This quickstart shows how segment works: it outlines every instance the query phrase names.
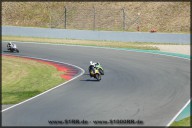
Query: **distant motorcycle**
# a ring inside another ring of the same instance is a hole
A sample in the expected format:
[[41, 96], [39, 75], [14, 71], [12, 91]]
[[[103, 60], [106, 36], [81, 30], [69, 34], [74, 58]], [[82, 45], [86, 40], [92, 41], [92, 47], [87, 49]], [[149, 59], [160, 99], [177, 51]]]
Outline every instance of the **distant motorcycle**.
[[[104, 75], [104, 70], [101, 65], [100, 63], [96, 63], [95, 65], [96, 69], [97, 68], [101, 75]], [[90, 69], [95, 66], [93, 66], [94, 65], [90, 65], [89, 67], [89, 71], [90, 73]]]
[[90, 61], [90, 65], [88, 69], [89, 71], [90, 77], [94, 77], [95, 78], [99, 81], [101, 80], [101, 75], [104, 75], [104, 71], [100, 63], [98, 61], [97, 63]]
[[19, 51], [16, 45], [17, 44], [11, 44], [13, 45], [10, 45], [7, 47], [7, 51], [8, 50], [11, 52], [15, 52], [19, 53]]
[[90, 76], [91, 77], [93, 77], [99, 81], [101, 80], [101, 75], [98, 69], [99, 68], [96, 68], [92, 66], [91, 66], [89, 70]]

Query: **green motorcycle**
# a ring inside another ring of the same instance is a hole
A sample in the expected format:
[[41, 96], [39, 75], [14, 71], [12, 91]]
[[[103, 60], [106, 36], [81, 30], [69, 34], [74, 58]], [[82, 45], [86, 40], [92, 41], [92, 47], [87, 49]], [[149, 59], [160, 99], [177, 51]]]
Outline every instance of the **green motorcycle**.
[[88, 70], [89, 70], [90, 77], [94, 77], [95, 78], [99, 81], [101, 80], [101, 75], [104, 75], [104, 71], [101, 65], [99, 64], [101, 63], [94, 63], [91, 61], [90, 60], [90, 65]]
[[[104, 75], [104, 70], [100, 63], [96, 63], [95, 66], [96, 70], [97, 69], [101, 75]], [[93, 65], [90, 65], [89, 68], [89, 72], [90, 74], [90, 70], [93, 66], [94, 67]]]
[[90, 76], [96, 78], [99, 82], [101, 79], [101, 75], [99, 71], [97, 69], [91, 68], [90, 71]]
[[102, 64], [98, 63], [95, 65], [96, 67], [99, 71], [101, 75], [104, 75], [104, 70], [101, 65]]

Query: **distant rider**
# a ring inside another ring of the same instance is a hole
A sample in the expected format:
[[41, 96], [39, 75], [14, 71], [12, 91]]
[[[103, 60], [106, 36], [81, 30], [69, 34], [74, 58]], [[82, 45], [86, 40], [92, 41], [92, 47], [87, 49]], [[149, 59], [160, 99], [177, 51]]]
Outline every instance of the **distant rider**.
[[90, 61], [90, 65], [92, 65], [94, 66], [95, 69], [98, 64], [99, 66], [99, 62], [95, 63], [95, 62]]
[[90, 60], [90, 65], [91, 65], [95, 67], [96, 67], [96, 63], [91, 61]]
[[7, 48], [8, 50], [13, 47], [12, 41], [11, 43], [10, 41], [7, 45]]
[[95, 63], [95, 62], [90, 61], [90, 66], [88, 67], [92, 68], [92, 66], [94, 70], [93, 70], [95, 74], [95, 70], [97, 67], [98, 64], [99, 66], [99, 62]]

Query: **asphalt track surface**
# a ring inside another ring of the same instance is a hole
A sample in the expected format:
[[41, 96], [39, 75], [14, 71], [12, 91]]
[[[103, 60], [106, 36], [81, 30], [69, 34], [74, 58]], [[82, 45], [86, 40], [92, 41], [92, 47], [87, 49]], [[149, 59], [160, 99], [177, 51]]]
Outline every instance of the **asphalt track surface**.
[[[47, 59], [69, 63], [80, 67], [85, 70], [84, 74], [76, 79], [62, 86], [29, 101], [8, 110], [2, 112], [2, 126], [55, 126], [48, 123], [49, 120], [60, 120], [71, 119], [86, 120], [90, 122], [88, 125], [98, 126], [93, 123], [94, 120], [101, 120], [120, 119], [127, 120], [132, 119], [136, 121], [140, 120], [144, 122], [144, 125], [130, 124], [123, 125], [115, 124], [119, 126], [166, 126], [186, 103], [190, 98], [190, 61], [186, 59], [160, 55], [136, 52], [97, 48], [59, 45], [33, 44], [31, 43], [16, 43], [21, 53], [11, 53], [11, 54], [18, 55], [34, 57]], [[104, 68], [105, 74], [100, 82], [94, 80], [94, 78], [90, 78], [87, 71], [90, 60], [100, 62]], [[2, 43], [2, 51], [6, 51], [6, 43]], [[8, 52], [4, 52], [2, 53], [10, 54]], [[64, 125], [56, 125], [59, 126], [66, 126]]]

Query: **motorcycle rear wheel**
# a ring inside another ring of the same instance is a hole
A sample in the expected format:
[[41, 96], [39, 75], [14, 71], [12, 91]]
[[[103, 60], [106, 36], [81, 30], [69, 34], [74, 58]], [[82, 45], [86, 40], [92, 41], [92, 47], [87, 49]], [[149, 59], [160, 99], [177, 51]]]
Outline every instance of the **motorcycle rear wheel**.
[[16, 51], [17, 52], [19, 53], [19, 50], [17, 48]]

